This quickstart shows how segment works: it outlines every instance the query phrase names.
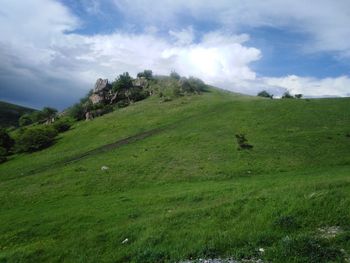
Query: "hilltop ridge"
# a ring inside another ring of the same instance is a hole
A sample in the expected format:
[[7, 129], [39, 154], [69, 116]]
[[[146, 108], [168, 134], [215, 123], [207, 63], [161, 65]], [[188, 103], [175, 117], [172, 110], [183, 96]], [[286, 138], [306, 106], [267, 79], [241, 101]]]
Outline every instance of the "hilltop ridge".
[[35, 111], [35, 109], [33, 109], [10, 103], [6, 102], [0, 101], [0, 126], [4, 127], [8, 127], [12, 126], [17, 127], [18, 125], [18, 121], [21, 116], [27, 113], [31, 113]]

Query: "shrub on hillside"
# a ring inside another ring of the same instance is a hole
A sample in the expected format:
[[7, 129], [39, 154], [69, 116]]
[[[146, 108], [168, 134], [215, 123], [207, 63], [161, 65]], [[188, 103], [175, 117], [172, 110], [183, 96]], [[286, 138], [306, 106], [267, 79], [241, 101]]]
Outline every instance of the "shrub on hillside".
[[144, 71], [137, 74], [137, 77], [141, 78], [142, 77], [147, 78], [145, 79], [149, 80], [153, 79], [153, 74], [152, 70], [144, 70]]
[[287, 91], [283, 94], [282, 99], [292, 99], [295, 97], [293, 96], [288, 92], [290, 91]]
[[14, 141], [10, 136], [6, 130], [2, 128], [0, 128], [0, 147], [4, 149], [5, 149], [5, 154], [7, 154], [11, 149], [14, 145]]
[[22, 115], [19, 119], [19, 126], [21, 127], [29, 125], [33, 123], [33, 120], [30, 114], [26, 114]]
[[132, 82], [132, 78], [130, 76], [128, 72], [124, 72], [126, 73], [121, 74], [112, 84], [113, 91], [116, 92], [120, 90], [126, 90], [132, 87], [133, 86]]
[[57, 109], [49, 107], [44, 107], [41, 112], [42, 112], [43, 117], [45, 121], [56, 117], [57, 115], [57, 111], [58, 113]]
[[170, 73], [170, 77], [176, 80], [180, 80], [181, 77], [177, 72], [173, 71]]
[[22, 130], [20, 134], [18, 134], [18, 136], [16, 140], [16, 148], [18, 152], [33, 152], [39, 150], [40, 150], [49, 146], [54, 142], [54, 138], [57, 136], [58, 132], [51, 126], [45, 126], [41, 125]]
[[85, 118], [86, 109], [85, 108], [82, 103], [77, 103], [75, 104], [67, 110], [67, 115], [75, 119], [76, 120], [81, 120]]
[[19, 126], [23, 127], [34, 123], [42, 123], [47, 121], [51, 122], [51, 120], [55, 118], [57, 116], [57, 112], [59, 112], [55, 109], [50, 107], [45, 107], [40, 111], [36, 111], [29, 114], [25, 114], [20, 117], [19, 122]]
[[116, 104], [116, 107], [119, 108], [123, 108], [128, 106], [129, 105], [128, 101], [124, 100], [120, 100], [122, 101], [118, 101]]
[[273, 95], [264, 90], [260, 92], [256, 95], [262, 97], [271, 98], [272, 100], [273, 96]]
[[199, 93], [203, 91], [205, 91], [206, 87], [205, 83], [200, 79], [193, 77], [189, 77], [191, 78], [183, 78], [180, 80], [180, 84], [182, 92], [185, 93]]
[[5, 148], [1, 147], [0, 148], [0, 164], [6, 161], [7, 159], [7, 152]]
[[139, 101], [144, 99], [148, 97], [149, 96], [149, 92], [142, 89], [134, 88], [130, 88], [127, 92], [127, 96], [130, 101]]
[[58, 133], [64, 132], [69, 130], [73, 123], [73, 121], [72, 119], [68, 117], [64, 117], [59, 119], [53, 123], [53, 126]]

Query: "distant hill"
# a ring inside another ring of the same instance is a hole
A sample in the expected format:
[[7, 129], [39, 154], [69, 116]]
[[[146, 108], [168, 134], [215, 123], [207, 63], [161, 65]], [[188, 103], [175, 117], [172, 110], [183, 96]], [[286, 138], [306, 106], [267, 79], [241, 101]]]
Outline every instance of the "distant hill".
[[0, 126], [3, 127], [18, 126], [18, 120], [23, 114], [28, 113], [35, 111], [35, 109], [33, 109], [13, 104], [5, 102], [0, 101]]

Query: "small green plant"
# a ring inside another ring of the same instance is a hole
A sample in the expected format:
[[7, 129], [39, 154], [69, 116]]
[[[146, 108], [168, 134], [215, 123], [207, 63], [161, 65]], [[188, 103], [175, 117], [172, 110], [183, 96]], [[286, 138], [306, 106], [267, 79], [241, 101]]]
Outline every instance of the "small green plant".
[[276, 249], [272, 252], [274, 253], [273, 258], [279, 262], [283, 262], [285, 259], [289, 259], [289, 262], [306, 262], [311, 263], [334, 262], [343, 262], [343, 256], [340, 250], [337, 249], [330, 241], [313, 237], [306, 235], [294, 237], [285, 236], [279, 243]]
[[253, 145], [249, 144], [247, 139], [246, 138], [244, 134], [236, 134], [235, 136], [238, 144], [239, 146], [238, 150], [243, 149], [252, 149], [253, 147]]
[[290, 215], [284, 215], [286, 216], [281, 216], [276, 219], [274, 223], [274, 225], [278, 228], [285, 230], [292, 230], [296, 229], [300, 227], [299, 224], [295, 218], [296, 217], [294, 217]]

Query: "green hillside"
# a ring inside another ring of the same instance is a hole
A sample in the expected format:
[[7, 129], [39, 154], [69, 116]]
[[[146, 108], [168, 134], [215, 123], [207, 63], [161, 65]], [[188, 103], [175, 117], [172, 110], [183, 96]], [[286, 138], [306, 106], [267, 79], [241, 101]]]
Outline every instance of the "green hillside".
[[32, 109], [25, 107], [5, 102], [0, 101], [0, 126], [3, 127], [18, 126], [18, 121], [20, 117], [21, 116], [26, 113], [30, 113], [34, 111], [34, 109]]
[[[70, 131], [61, 134], [53, 146], [39, 152], [11, 156], [9, 161], [0, 165], [0, 262], [179, 262], [192, 259], [207, 258], [261, 259], [265, 262], [346, 262], [350, 256], [350, 99], [275, 100], [244, 96], [213, 89], [200, 95], [186, 96], [163, 103], [154, 96], [90, 121], [77, 122]], [[243, 134], [253, 149], [239, 149], [236, 134]]]

